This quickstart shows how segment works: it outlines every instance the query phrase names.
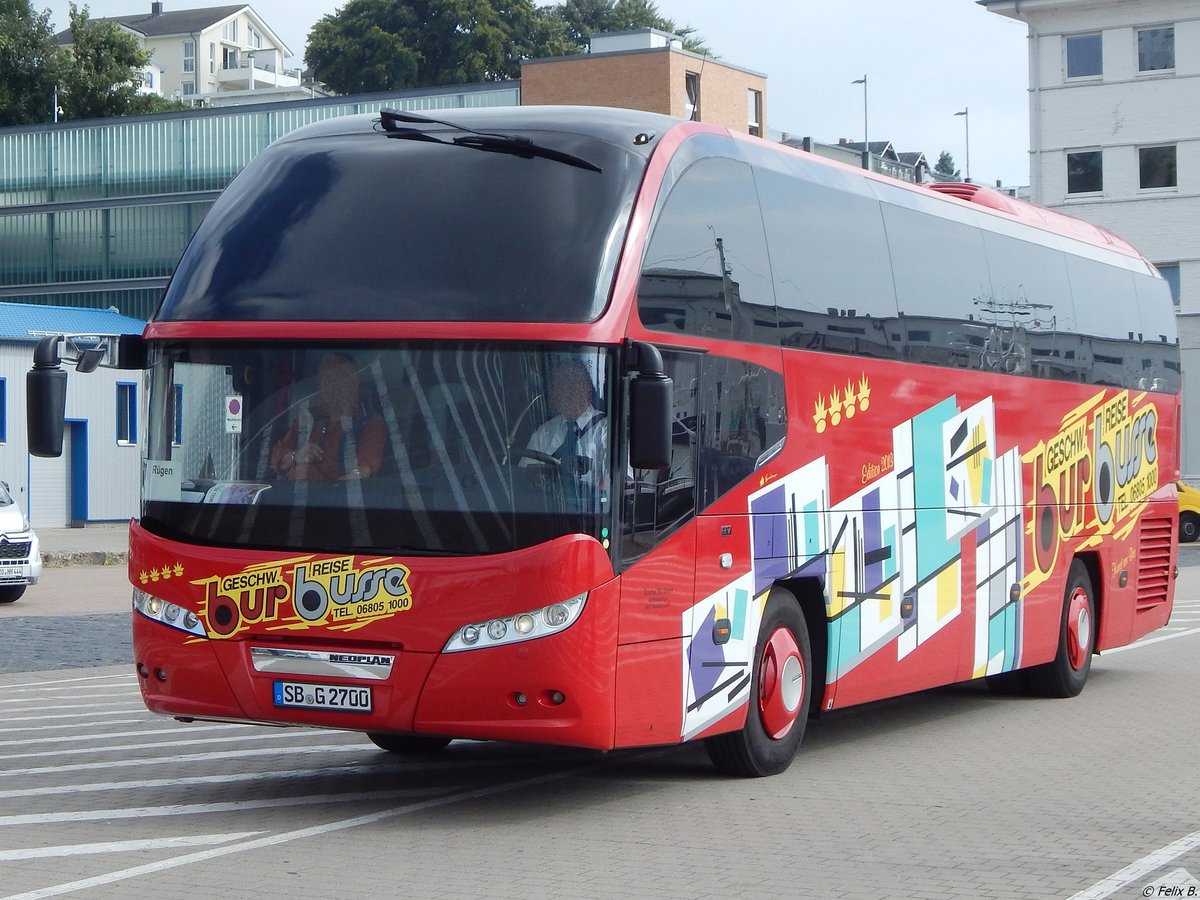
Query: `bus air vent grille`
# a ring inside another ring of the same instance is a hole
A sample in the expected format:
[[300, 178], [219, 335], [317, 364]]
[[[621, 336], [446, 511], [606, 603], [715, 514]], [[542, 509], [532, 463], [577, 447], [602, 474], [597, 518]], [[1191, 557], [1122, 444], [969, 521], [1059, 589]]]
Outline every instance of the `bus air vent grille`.
[[1151, 609], [1166, 601], [1169, 587], [1171, 536], [1174, 525], [1171, 519], [1143, 516], [1139, 532], [1139, 550], [1137, 558], [1136, 609], [1140, 611]]

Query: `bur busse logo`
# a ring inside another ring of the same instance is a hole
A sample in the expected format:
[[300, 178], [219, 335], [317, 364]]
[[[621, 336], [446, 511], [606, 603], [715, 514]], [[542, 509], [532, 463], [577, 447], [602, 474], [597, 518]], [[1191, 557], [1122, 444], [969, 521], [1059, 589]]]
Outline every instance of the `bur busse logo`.
[[1037, 571], [1030, 576], [1039, 584], [1053, 569], [1062, 543], [1079, 536], [1115, 534], [1123, 538], [1123, 528], [1132, 528], [1147, 498], [1159, 485], [1157, 434], [1159, 412], [1144, 392], [1133, 396], [1124, 390], [1106, 399], [1103, 391], [1065, 416], [1058, 434], [1023, 455], [1023, 462], [1033, 466], [1033, 496], [1030, 502], [1032, 516], [1027, 530], [1031, 535]]
[[353, 630], [412, 608], [412, 598], [408, 583], [410, 571], [402, 565], [386, 562], [357, 566], [353, 555], [316, 560], [311, 557], [248, 567], [239, 573], [217, 576], [192, 582], [204, 591], [201, 615], [210, 637], [229, 638], [256, 625], [266, 624], [271, 631], [296, 631], [324, 625], [345, 630]]

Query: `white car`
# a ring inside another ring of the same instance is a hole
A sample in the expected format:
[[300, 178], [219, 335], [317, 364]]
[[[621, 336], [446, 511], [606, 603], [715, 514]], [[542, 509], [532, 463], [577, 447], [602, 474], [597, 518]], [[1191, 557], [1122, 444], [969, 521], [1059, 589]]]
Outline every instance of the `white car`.
[[42, 573], [42, 562], [38, 539], [27, 518], [14, 498], [7, 483], [0, 481], [0, 603], [13, 603], [23, 595], [28, 585], [37, 583]]

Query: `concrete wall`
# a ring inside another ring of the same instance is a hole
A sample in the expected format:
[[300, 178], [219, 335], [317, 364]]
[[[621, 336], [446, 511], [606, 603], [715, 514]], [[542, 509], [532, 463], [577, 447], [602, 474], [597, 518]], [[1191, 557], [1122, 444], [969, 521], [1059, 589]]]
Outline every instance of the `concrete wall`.
[[[1200, 0], [1028, 0], [1019, 4], [1000, 2], [988, 5], [992, 11], [1026, 21], [1030, 32], [1030, 115], [1032, 200], [1109, 228], [1135, 245], [1155, 264], [1178, 264], [1180, 276], [1179, 326], [1184, 363], [1185, 433], [1182, 466], [1184, 476], [1200, 481], [1200, 401], [1200, 372], [1200, 318], [1200, 127]], [[1150, 72], [1138, 72], [1138, 28], [1169, 26], [1175, 27], [1175, 69]], [[1069, 151], [1099, 149], [1103, 154], [1103, 191], [1093, 195], [1067, 195], [1066, 160]], [[1177, 187], [1140, 189], [1138, 148], [1169, 143], [1176, 146]], [[1066, 37], [1092, 33], [1101, 33], [1103, 62], [1099, 77], [1066, 78]]]

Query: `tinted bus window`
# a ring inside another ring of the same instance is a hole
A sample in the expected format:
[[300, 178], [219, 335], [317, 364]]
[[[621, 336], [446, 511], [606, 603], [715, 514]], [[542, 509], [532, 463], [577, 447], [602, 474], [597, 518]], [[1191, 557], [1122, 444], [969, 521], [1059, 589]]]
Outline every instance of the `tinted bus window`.
[[608, 300], [612, 272], [645, 161], [596, 138], [538, 132], [537, 143], [580, 156], [603, 170], [597, 172], [560, 162], [367, 134], [277, 143], [259, 156], [224, 192], [186, 250], [156, 317], [160, 320], [328, 320], [586, 322], [598, 318]]
[[[883, 213], [891, 255], [905, 357], [913, 361], [966, 368], [975, 357], [972, 340], [980, 337], [979, 317], [994, 301], [981, 230], [962, 223], [884, 202]], [[1017, 374], [1028, 368], [1019, 348], [1013, 345], [1002, 324], [988, 368]]]
[[776, 343], [774, 298], [761, 214], [751, 170], [747, 164], [726, 158], [706, 158], [689, 167], [670, 191], [653, 228], [643, 263], [638, 296], [638, 313], [647, 329], [763, 343]]
[[1066, 261], [1062, 253], [1043, 245], [991, 232], [983, 232], [993, 291], [991, 297], [980, 303], [975, 316], [979, 323], [976, 333], [984, 342], [973, 341], [972, 368], [995, 369], [989, 356], [993, 347], [1007, 340], [1027, 356], [1027, 364], [1016, 369], [1035, 376], [1077, 381], [1086, 380], [1080, 341], [1076, 334], [1076, 319]]
[[782, 344], [789, 346], [875, 357], [898, 357], [895, 296], [887, 242], [878, 201], [842, 172], [799, 163], [793, 172], [756, 170], [775, 283]]
[[1145, 389], [1178, 391], [1180, 385], [1180, 370], [1178, 358], [1178, 349], [1175, 338], [1176, 329], [1169, 285], [1165, 280], [1148, 275], [1135, 275], [1135, 284], [1141, 309], [1143, 336], [1142, 352], [1144, 361], [1143, 377], [1138, 386]]
[[1141, 357], [1137, 346], [1142, 330], [1140, 314], [1136, 301], [1135, 277], [1131, 271], [1108, 265], [1084, 257], [1068, 256], [1068, 265], [1074, 302], [1081, 324], [1080, 330], [1090, 349], [1091, 364], [1088, 380], [1093, 383], [1116, 386], [1136, 386], [1142, 377]]

